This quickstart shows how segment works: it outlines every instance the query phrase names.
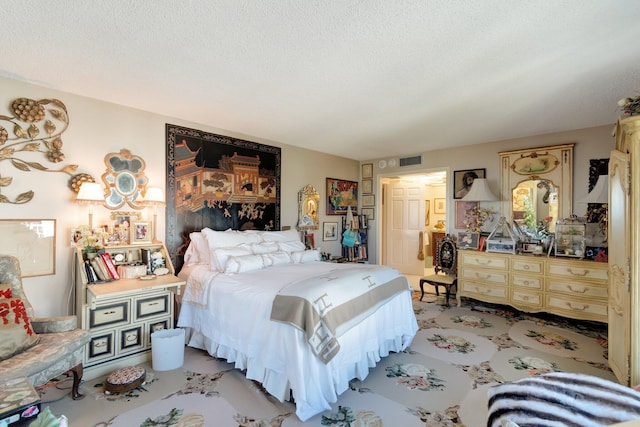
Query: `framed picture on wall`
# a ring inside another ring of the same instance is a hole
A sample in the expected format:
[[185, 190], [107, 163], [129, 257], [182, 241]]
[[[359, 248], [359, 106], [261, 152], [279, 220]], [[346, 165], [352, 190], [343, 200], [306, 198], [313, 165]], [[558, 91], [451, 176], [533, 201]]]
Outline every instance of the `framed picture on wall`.
[[[480, 204], [477, 202], [455, 201], [456, 209], [455, 227], [458, 229], [471, 228], [475, 227], [475, 221], [470, 214], [468, 218], [467, 212], [471, 213], [471, 209], [475, 208]], [[465, 223], [465, 220], [469, 222], [469, 224]]]
[[363, 195], [362, 200], [363, 207], [364, 206], [368, 206], [366, 207], [375, 206], [375, 195], [371, 194], [367, 195]]
[[371, 194], [372, 192], [373, 180], [369, 179], [363, 179], [362, 182], [362, 193], [365, 194]]
[[334, 241], [338, 239], [338, 223], [336, 222], [323, 222], [323, 241]]
[[434, 213], [437, 214], [445, 214], [446, 212], [446, 199], [444, 198], [434, 198]]
[[358, 183], [354, 181], [350, 181], [332, 178], [326, 178], [327, 210], [327, 215], [335, 215], [346, 214], [350, 206], [353, 211], [357, 211], [358, 205]]
[[486, 178], [486, 168], [477, 168], [479, 169], [462, 170], [454, 171], [453, 194], [453, 199], [461, 199], [467, 194], [470, 189], [473, 182], [476, 178]]
[[372, 178], [373, 176], [373, 164], [371, 163], [364, 163], [366, 164], [362, 164], [362, 177], [363, 179]]
[[374, 220], [374, 208], [361, 208], [363, 209], [361, 211], [362, 215], [366, 216], [367, 220]]

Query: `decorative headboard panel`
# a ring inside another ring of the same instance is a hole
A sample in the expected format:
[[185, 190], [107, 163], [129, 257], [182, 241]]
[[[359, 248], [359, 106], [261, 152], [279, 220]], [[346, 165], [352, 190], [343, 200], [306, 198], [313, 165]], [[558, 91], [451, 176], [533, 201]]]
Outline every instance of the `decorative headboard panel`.
[[166, 245], [177, 271], [182, 264], [182, 257], [178, 258], [178, 253], [184, 254], [190, 232], [208, 227], [214, 230], [225, 230], [230, 228], [236, 230], [254, 229], [265, 230], [280, 230], [281, 148], [182, 127], [166, 123], [167, 184]]

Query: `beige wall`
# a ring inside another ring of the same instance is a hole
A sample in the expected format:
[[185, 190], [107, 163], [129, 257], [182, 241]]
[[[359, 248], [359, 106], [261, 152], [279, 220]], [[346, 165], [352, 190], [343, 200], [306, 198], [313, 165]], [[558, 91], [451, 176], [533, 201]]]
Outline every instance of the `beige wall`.
[[[588, 194], [588, 176], [589, 160], [608, 158], [616, 143], [612, 135], [613, 125], [608, 125], [571, 131], [548, 134], [448, 149], [422, 152], [422, 164], [418, 166], [397, 167], [388, 167], [389, 160], [395, 160], [398, 165], [398, 158], [371, 159], [362, 163], [374, 163], [374, 191], [380, 192], [380, 178], [384, 176], [394, 176], [445, 169], [448, 171], [446, 188], [447, 212], [446, 218], [447, 232], [454, 233], [455, 216], [451, 185], [454, 170], [486, 168], [486, 177], [494, 194], [500, 195], [500, 163], [498, 152], [504, 151], [569, 143], [575, 143], [574, 151], [573, 196], [573, 209], [576, 214], [583, 215], [587, 205], [578, 201]], [[381, 253], [377, 230], [380, 225], [380, 220], [376, 220], [374, 225], [376, 232], [370, 232], [369, 246], [370, 260], [377, 263], [376, 252], [373, 248], [378, 248], [377, 254]], [[381, 219], [380, 204], [376, 203], [375, 218]], [[500, 202], [485, 205], [492, 206], [499, 212], [501, 208]], [[380, 160], [386, 160], [387, 167], [379, 168]], [[416, 152], [420, 152], [420, 143], [416, 144]], [[381, 199], [377, 193], [376, 201]]]
[[[336, 220], [325, 215], [325, 177], [355, 180], [360, 176], [358, 162], [352, 160], [290, 146], [252, 136], [244, 135], [174, 118], [128, 108], [5, 78], [0, 78], [1, 107], [0, 115], [11, 115], [8, 106], [13, 99], [24, 97], [35, 99], [57, 98], [67, 106], [70, 122], [69, 128], [62, 136], [65, 159], [63, 164], [79, 164], [78, 172], [90, 173], [97, 181], [105, 170], [104, 157], [107, 153], [128, 149], [145, 160], [149, 185], [164, 187], [166, 171], [165, 138], [165, 124], [169, 123], [254, 141], [282, 148], [281, 225], [294, 227], [297, 221], [297, 193], [305, 185], [312, 184], [321, 193], [320, 222]], [[69, 174], [36, 171], [26, 172], [16, 170], [6, 160], [0, 163], [0, 176], [13, 176], [12, 186], [0, 188], [0, 192], [12, 199], [18, 194], [28, 190], [36, 191], [32, 202], [23, 205], [0, 204], [0, 219], [56, 219], [56, 274], [24, 279], [25, 290], [38, 315], [43, 316], [67, 314], [72, 287], [71, 251], [69, 237], [70, 229], [88, 222], [87, 207], [75, 204], [75, 194], [68, 187]], [[322, 242], [320, 229], [316, 234], [316, 246], [335, 254], [340, 252], [339, 241]], [[42, 153], [31, 153], [32, 157], [20, 153], [20, 158], [37, 161], [52, 169], [58, 169], [61, 165], [48, 162]], [[110, 211], [104, 208], [96, 208], [94, 212], [94, 225], [109, 221]], [[165, 212], [158, 211], [158, 233], [160, 240], [164, 240]], [[152, 213], [143, 211], [147, 219]]]

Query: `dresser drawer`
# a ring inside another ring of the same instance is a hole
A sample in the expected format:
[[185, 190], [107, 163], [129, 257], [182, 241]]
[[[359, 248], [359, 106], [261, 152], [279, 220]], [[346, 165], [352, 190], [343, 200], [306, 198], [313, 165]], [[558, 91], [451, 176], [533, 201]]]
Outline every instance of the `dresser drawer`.
[[605, 268], [599, 267], [592, 267], [591, 263], [579, 262], [572, 263], [571, 261], [563, 263], [549, 262], [548, 265], [548, 275], [560, 276], [575, 279], [579, 279], [597, 281], [601, 283], [605, 283], [608, 282], [608, 271], [607, 264], [603, 264]]
[[506, 287], [487, 285], [473, 281], [459, 281], [464, 296], [468, 296], [472, 298], [485, 299], [491, 299], [491, 300], [507, 302], [508, 296]]
[[511, 260], [511, 270], [514, 272], [520, 272], [536, 274], [542, 274], [544, 271], [544, 261], [533, 257], [523, 257], [524, 259], [515, 258]]
[[111, 327], [123, 324], [129, 323], [130, 315], [130, 300], [127, 299], [123, 301], [101, 305], [98, 306], [94, 309], [88, 309], [89, 329], [95, 329], [108, 326]]
[[546, 306], [549, 312], [561, 315], [566, 315], [573, 318], [578, 318], [588, 320], [595, 320], [605, 322], [608, 320], [607, 301], [597, 301], [586, 299], [566, 297], [560, 295], [550, 294], [546, 294]]
[[170, 309], [170, 294], [167, 292], [159, 295], [140, 297], [135, 299], [135, 314], [134, 318], [136, 322], [137, 320], [159, 315], [169, 314]]
[[551, 278], [547, 279], [546, 288], [547, 292], [558, 292], [575, 296], [589, 297], [602, 298], [605, 302], [608, 297], [608, 289], [607, 285], [593, 284], [586, 282], [573, 281]]
[[511, 283], [513, 286], [532, 289], [533, 290], [543, 290], [544, 281], [542, 276], [530, 276], [516, 273], [511, 275]]
[[517, 306], [525, 305], [529, 308], [538, 309], [542, 308], [544, 302], [543, 293], [541, 292], [530, 292], [525, 290], [515, 289], [510, 289], [510, 299], [511, 303]]
[[502, 285], [507, 285], [508, 281], [508, 273], [505, 271], [484, 270], [475, 268], [468, 268], [465, 266], [462, 271], [458, 273], [458, 277], [463, 279], [476, 281], [480, 281], [493, 284]]
[[93, 333], [91, 339], [87, 345], [87, 348], [85, 356], [85, 365], [90, 366], [103, 360], [113, 358], [116, 350], [115, 341], [115, 330], [106, 330], [100, 333]]
[[463, 267], [474, 266], [486, 268], [501, 269], [507, 269], [508, 265], [508, 258], [503, 256], [495, 255], [490, 256], [488, 255], [482, 255], [470, 253], [464, 253], [463, 254], [461, 250], [462, 255], [461, 256]]

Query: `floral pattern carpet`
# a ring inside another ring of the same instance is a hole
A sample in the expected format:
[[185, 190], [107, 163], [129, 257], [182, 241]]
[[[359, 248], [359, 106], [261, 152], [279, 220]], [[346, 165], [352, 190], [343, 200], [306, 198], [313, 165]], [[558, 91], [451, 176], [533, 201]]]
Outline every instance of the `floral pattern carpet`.
[[[147, 382], [139, 388], [120, 395], [104, 395], [99, 379], [83, 384], [84, 400], [75, 402], [66, 396], [42, 405], [49, 406], [54, 414], [67, 416], [70, 426], [149, 426], [284, 427], [307, 426], [364, 427], [399, 426], [433, 427], [452, 426], [485, 427], [487, 415], [487, 389], [495, 384], [550, 372], [580, 372], [616, 381], [607, 364], [606, 324], [579, 322], [552, 316], [523, 314], [510, 309], [465, 299], [462, 307], [443, 307], [441, 298], [425, 295], [426, 302], [414, 301], [414, 307], [420, 328], [409, 350], [384, 358], [364, 381], [355, 380], [332, 408], [303, 423], [297, 418], [292, 404], [279, 402], [264, 392], [260, 385], [246, 379], [242, 373], [223, 361], [214, 359], [202, 351], [186, 348], [184, 367], [171, 371], [155, 372], [147, 365]], [[45, 390], [43, 401], [51, 394]]]

